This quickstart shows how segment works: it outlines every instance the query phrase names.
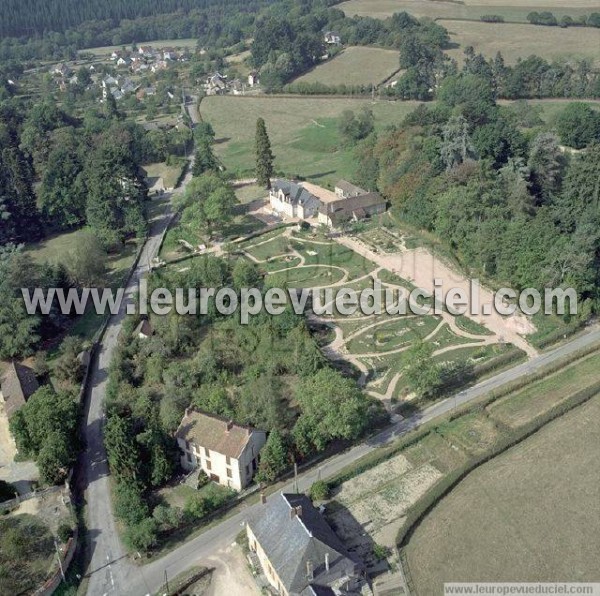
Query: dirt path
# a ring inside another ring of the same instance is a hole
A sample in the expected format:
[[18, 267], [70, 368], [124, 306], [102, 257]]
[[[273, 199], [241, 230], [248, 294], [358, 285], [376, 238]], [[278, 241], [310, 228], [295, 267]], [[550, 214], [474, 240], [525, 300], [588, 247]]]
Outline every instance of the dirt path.
[[202, 562], [206, 566], [216, 568], [212, 575], [210, 586], [204, 596], [260, 596], [260, 592], [248, 569], [248, 564], [239, 547], [235, 545], [232, 545], [219, 551]]
[[[439, 259], [423, 248], [405, 250], [402, 254], [385, 255], [374, 252], [358, 239], [341, 236], [336, 241], [402, 278], [430, 293], [434, 292], [434, 278], [443, 280], [443, 288], [445, 292], [452, 288], [461, 288], [469, 297], [471, 289], [470, 281], [460, 274], [454, 271]], [[488, 328], [503, 341], [509, 342], [526, 352], [530, 358], [539, 354], [522, 336], [535, 330], [527, 318], [521, 315], [515, 315], [508, 317], [501, 316], [491, 308], [491, 314], [468, 316]], [[487, 289], [481, 288], [479, 293], [481, 309], [493, 306], [493, 294]]]

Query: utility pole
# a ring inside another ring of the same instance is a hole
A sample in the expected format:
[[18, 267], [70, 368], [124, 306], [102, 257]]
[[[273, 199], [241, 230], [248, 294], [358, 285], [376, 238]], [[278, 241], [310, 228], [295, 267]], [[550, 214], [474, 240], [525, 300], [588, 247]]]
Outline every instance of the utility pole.
[[66, 581], [60, 553], [56, 539], [54, 539], [54, 543], [58, 558], [58, 560], [61, 576], [63, 581]]
[[298, 493], [299, 493], [298, 482], [298, 471], [297, 464], [298, 463], [294, 462], [294, 476], [295, 492]]
[[164, 575], [164, 581], [167, 595], [169, 594], [168, 579], [167, 571], [165, 568]]

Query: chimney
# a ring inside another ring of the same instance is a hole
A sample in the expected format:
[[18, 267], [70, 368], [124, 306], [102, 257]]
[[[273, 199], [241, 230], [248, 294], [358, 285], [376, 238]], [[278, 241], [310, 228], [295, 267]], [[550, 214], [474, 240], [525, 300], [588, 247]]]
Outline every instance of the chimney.
[[290, 510], [290, 519], [294, 519], [296, 517], [301, 517], [302, 515], [302, 506], [298, 506], [296, 507], [292, 507]]
[[296, 507], [296, 513], [298, 517], [301, 517], [302, 515], [302, 507], [301, 505]]
[[266, 504], [266, 496], [264, 492], [265, 491], [261, 491], [260, 496], [261, 502], [262, 504]]
[[234, 425], [233, 420], [228, 420], [226, 424], [226, 428], [227, 432], [231, 431]]
[[329, 554], [327, 551], [325, 554], [325, 567], [327, 572], [329, 572], [330, 568], [329, 559]]
[[309, 581], [313, 581], [314, 579], [313, 566], [311, 561], [307, 560], [306, 564], [307, 572], [307, 577]]

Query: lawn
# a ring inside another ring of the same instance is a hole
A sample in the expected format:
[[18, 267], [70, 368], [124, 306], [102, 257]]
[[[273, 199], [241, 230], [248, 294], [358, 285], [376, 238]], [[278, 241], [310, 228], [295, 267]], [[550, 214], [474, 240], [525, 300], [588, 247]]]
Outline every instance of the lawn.
[[595, 354], [566, 368], [523, 390], [502, 398], [488, 407], [490, 414], [503, 423], [513, 427], [517, 427], [544, 413], [555, 405], [568, 397], [575, 389], [580, 390], [592, 385], [600, 380], [600, 354]]
[[366, 276], [375, 269], [375, 264], [369, 260], [359, 255], [352, 250], [335, 242], [327, 244], [319, 243], [312, 243], [309, 241], [292, 241], [291, 246], [303, 256], [307, 265], [324, 265], [340, 267], [348, 273], [348, 281]]
[[434, 331], [440, 322], [440, 318], [433, 316], [424, 316], [420, 317], [405, 317], [387, 322], [367, 330], [349, 341], [347, 347], [350, 352], [357, 354], [378, 352], [383, 353], [405, 347], [427, 336]]
[[350, 0], [335, 6], [350, 16], [357, 15], [378, 18], [386, 18], [397, 12], [405, 11], [415, 16], [420, 17], [477, 20], [483, 15], [493, 14], [502, 16], [508, 21], [527, 22], [526, 17], [533, 10], [541, 11], [546, 10], [552, 11], [557, 18], [567, 14], [574, 18], [582, 14], [588, 14], [598, 7], [598, 0], [541, 0], [538, 5], [531, 0], [467, 0], [461, 2], [426, 0]]
[[537, 55], [549, 60], [561, 58], [588, 58], [600, 65], [600, 32], [594, 28], [572, 28], [548, 27], [520, 24], [494, 24], [490, 23], [440, 20], [439, 23], [449, 31], [452, 41], [461, 46], [446, 53], [460, 61], [464, 58], [464, 48], [471, 46], [488, 58], [493, 58], [500, 51], [508, 64], [515, 64], [518, 58], [525, 58], [531, 55]]
[[369, 47], [359, 47], [347, 47], [332, 59], [317, 65], [314, 69], [295, 80], [296, 83], [320, 83], [332, 86], [341, 85], [377, 85], [389, 78], [399, 69], [399, 55], [398, 51]]
[[255, 244], [249, 244], [243, 248], [249, 254], [259, 261], [264, 261], [272, 257], [283, 255], [289, 253], [290, 238], [286, 236], [282, 236], [278, 234], [278, 235], [270, 240], [261, 236], [251, 240]]
[[146, 177], [148, 186], [151, 187], [158, 182], [158, 179], [162, 178], [163, 183], [162, 185], [165, 189], [174, 188], [181, 175], [184, 164], [176, 165], [168, 165], [165, 163], [146, 164], [143, 168], [146, 173]]
[[363, 106], [373, 109], [377, 129], [381, 129], [388, 125], [401, 122], [403, 118], [417, 106], [419, 102], [393, 102], [381, 101], [373, 103], [367, 99], [286, 97], [256, 97], [215, 96], [202, 99], [201, 116], [212, 125], [216, 133], [216, 152], [230, 171], [240, 176], [253, 172], [255, 159], [254, 151], [255, 122], [260, 116], [265, 119], [275, 158], [275, 167], [277, 171], [288, 176], [302, 176], [319, 184], [332, 186], [340, 178], [352, 178], [355, 166], [351, 148], [342, 148], [338, 131], [338, 119], [344, 110], [359, 111]]
[[256, 200], [262, 199], [266, 199], [268, 196], [268, 191], [264, 187], [254, 184], [250, 184], [239, 187], [235, 189], [235, 193], [238, 200], [241, 204], [246, 204]]
[[337, 268], [328, 267], [306, 266], [302, 266], [269, 275], [266, 281], [267, 285], [271, 287], [286, 288], [313, 288], [331, 285], [341, 280], [344, 275], [343, 271]]
[[598, 563], [597, 554], [600, 550], [600, 516], [596, 515], [600, 498], [597, 473], [600, 454], [600, 397], [596, 397], [543, 428], [533, 436], [474, 471], [432, 510], [417, 528], [406, 548], [408, 564], [415, 587], [419, 594], [442, 594], [444, 582], [493, 581], [598, 581]]

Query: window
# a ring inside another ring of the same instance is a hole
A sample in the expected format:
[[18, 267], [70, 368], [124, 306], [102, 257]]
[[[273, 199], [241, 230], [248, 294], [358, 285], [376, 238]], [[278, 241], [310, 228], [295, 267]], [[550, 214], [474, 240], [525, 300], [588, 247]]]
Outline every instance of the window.
[[228, 456], [226, 456], [226, 463], [227, 465], [231, 465], [231, 458]]
[[208, 470], [212, 470], [211, 464], [210, 460], [206, 460], [206, 466]]
[[204, 454], [206, 458], [209, 458], [210, 456], [209, 450], [208, 449], [204, 447], [203, 450], [204, 448]]
[[231, 468], [227, 468], [227, 476], [228, 478], [232, 478], [232, 472]]
[[250, 474], [250, 464], [246, 465], [246, 475], [249, 476]]

